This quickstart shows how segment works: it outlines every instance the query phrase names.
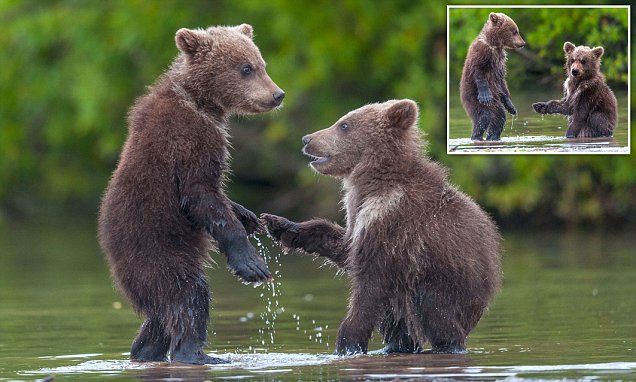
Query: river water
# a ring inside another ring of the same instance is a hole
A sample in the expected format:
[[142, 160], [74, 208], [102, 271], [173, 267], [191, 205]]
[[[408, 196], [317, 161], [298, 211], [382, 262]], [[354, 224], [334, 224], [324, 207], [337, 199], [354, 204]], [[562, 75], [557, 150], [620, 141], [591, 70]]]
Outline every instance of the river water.
[[[371, 355], [341, 358], [331, 355], [339, 323], [345, 312], [349, 282], [319, 260], [293, 253], [283, 254], [262, 237], [262, 246], [276, 279], [272, 284], [256, 286], [242, 284], [225, 270], [225, 260], [213, 253], [216, 264], [208, 273], [213, 295], [209, 353], [231, 361], [230, 365], [196, 366], [133, 363], [127, 360], [130, 344], [141, 321], [112, 286], [106, 264], [96, 243], [93, 224], [65, 223], [0, 225], [0, 380], [40, 380], [53, 376], [58, 380], [202, 380], [223, 379], [272, 380], [398, 379], [523, 380], [636, 380], [636, 236], [619, 230], [608, 232], [555, 231], [543, 232], [504, 232], [504, 281], [502, 291], [470, 337], [468, 355]], [[370, 348], [378, 350], [382, 345], [376, 332]]]
[[482, 154], [486, 153], [505, 154], [549, 154], [554, 153], [561, 154], [565, 153], [586, 154], [629, 154], [628, 96], [626, 91], [615, 91], [619, 107], [619, 121], [612, 138], [579, 139], [566, 139], [567, 121], [565, 116], [559, 115], [546, 115], [542, 116], [534, 111], [531, 106], [534, 102], [560, 98], [560, 94], [550, 89], [516, 92], [513, 96], [513, 101], [517, 107], [518, 115], [513, 118], [509, 113], [500, 141], [494, 142], [471, 142], [472, 122], [462, 107], [457, 91], [451, 90], [449, 101], [449, 117], [447, 147], [448, 153], [457, 154]]

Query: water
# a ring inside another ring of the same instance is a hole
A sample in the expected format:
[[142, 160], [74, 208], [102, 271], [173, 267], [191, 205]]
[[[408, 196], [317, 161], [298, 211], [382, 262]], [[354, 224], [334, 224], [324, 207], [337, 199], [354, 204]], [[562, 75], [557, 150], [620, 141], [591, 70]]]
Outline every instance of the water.
[[[56, 376], [56, 380], [189, 380], [222, 379], [297, 380], [443, 378], [469, 380], [636, 380], [636, 236], [626, 232], [504, 232], [504, 285], [493, 306], [470, 337], [468, 355], [377, 355], [340, 358], [332, 355], [338, 325], [345, 313], [348, 283], [346, 278], [337, 276], [334, 269], [313, 258], [292, 253], [280, 255], [280, 249], [261, 237], [262, 244], [269, 252], [269, 264], [278, 284], [256, 287], [242, 284], [225, 270], [225, 260], [213, 254], [219, 265], [208, 271], [213, 297], [209, 353], [232, 361], [230, 365], [196, 366], [130, 363], [127, 358], [131, 342], [141, 321], [112, 286], [106, 265], [96, 244], [92, 224], [58, 223], [54, 224], [0, 225], [0, 380], [33, 380]], [[376, 333], [369, 348], [377, 349], [382, 346]]]
[[451, 89], [450, 97], [449, 120], [447, 147], [449, 153], [469, 154], [474, 153], [495, 153], [499, 154], [518, 153], [542, 154], [547, 153], [577, 153], [581, 154], [594, 153], [629, 154], [628, 129], [628, 100], [626, 91], [615, 91], [619, 107], [619, 121], [612, 138], [577, 139], [566, 139], [567, 121], [564, 115], [542, 115], [535, 113], [531, 106], [533, 102], [544, 101], [558, 98], [559, 94], [551, 89], [543, 90], [526, 90], [513, 94], [513, 99], [519, 114], [515, 117], [508, 114], [501, 141], [493, 142], [472, 142], [470, 138], [472, 130], [472, 122], [463, 109], [457, 90]]

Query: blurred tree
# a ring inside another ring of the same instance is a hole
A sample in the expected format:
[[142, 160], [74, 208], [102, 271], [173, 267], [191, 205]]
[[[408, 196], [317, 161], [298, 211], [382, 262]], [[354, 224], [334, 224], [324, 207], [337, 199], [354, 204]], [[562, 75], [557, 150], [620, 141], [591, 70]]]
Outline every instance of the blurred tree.
[[[446, 8], [436, 2], [403, 0], [391, 1], [355, 0], [302, 2], [275, 0], [261, 3], [248, 0], [218, 1], [193, 0], [186, 3], [173, 0], [158, 2], [119, 0], [104, 2], [72, 0], [41, 1], [37, 0], [0, 0], [0, 19], [3, 26], [0, 47], [0, 216], [37, 216], [44, 212], [93, 215], [127, 133], [125, 116], [132, 102], [166, 69], [177, 52], [173, 35], [178, 28], [249, 22], [255, 29], [255, 40], [268, 64], [269, 75], [288, 93], [282, 111], [232, 121], [233, 171], [229, 188], [231, 196], [256, 211], [269, 211], [297, 218], [321, 215], [337, 219], [338, 183], [326, 177], [316, 176], [306, 167], [307, 159], [300, 154], [301, 136], [329, 125], [343, 114], [366, 103], [393, 98], [414, 98], [421, 107], [421, 126], [428, 136], [430, 156], [452, 166], [452, 179], [501, 219], [580, 222], [613, 219], [634, 220], [635, 177], [633, 157], [450, 157], [445, 155], [445, 130]], [[560, 77], [562, 39], [606, 47], [608, 53], [602, 66], [609, 79], [625, 82], [626, 58], [609, 52], [624, 51], [626, 17], [618, 12], [579, 18], [573, 35], [559, 35], [551, 15], [545, 12], [523, 14], [520, 9], [511, 9], [529, 44], [527, 51], [554, 72], [529, 71], [528, 82], [548, 75]], [[460, 67], [451, 66], [451, 78], [460, 71], [466, 49], [483, 24], [487, 10], [475, 9], [479, 17], [451, 17], [450, 59]], [[605, 28], [592, 33], [595, 24]], [[542, 42], [541, 33], [550, 33]]]

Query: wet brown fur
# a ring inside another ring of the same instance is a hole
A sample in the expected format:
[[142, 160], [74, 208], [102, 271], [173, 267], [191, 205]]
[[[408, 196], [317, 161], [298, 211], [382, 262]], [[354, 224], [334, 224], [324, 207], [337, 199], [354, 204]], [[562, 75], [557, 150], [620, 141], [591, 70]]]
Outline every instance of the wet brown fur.
[[506, 110], [515, 116], [517, 112], [512, 102], [505, 78], [506, 74], [506, 54], [505, 49], [518, 49], [524, 46], [525, 42], [521, 37], [517, 26], [511, 18], [502, 13], [490, 13], [488, 20], [479, 34], [471, 44], [466, 57], [460, 83], [460, 93], [463, 106], [473, 123], [472, 140], [482, 140], [485, 131], [487, 140], [499, 140], [505, 124], [506, 116]]
[[263, 219], [271, 236], [285, 247], [295, 248], [328, 258], [353, 279], [348, 312], [339, 329], [336, 350], [338, 354], [366, 352], [372, 331], [378, 327], [384, 336], [386, 352], [418, 352], [429, 342], [433, 352], [452, 353], [465, 352], [466, 338], [483, 314], [500, 285], [499, 233], [495, 225], [474, 201], [449, 184], [446, 170], [422, 155], [422, 144], [417, 126], [417, 105], [408, 99], [368, 105], [347, 114], [332, 126], [303, 138], [305, 153], [315, 158], [311, 165], [316, 171], [343, 179], [343, 205], [346, 210], [346, 228], [319, 218], [297, 224], [276, 215], [262, 214]]
[[[227, 257], [229, 269], [246, 281], [264, 281], [271, 277], [266, 265], [246, 237], [259, 228], [258, 218], [251, 212], [226, 197], [223, 184], [229, 155], [227, 127], [229, 115], [269, 111], [279, 105], [284, 94], [267, 75], [264, 62], [257, 47], [252, 43], [252, 27], [244, 24], [237, 27], [212, 27], [205, 30], [180, 29], [176, 34], [176, 44], [180, 52], [168, 70], [129, 111], [129, 133], [118, 163], [102, 200], [99, 217], [99, 241], [107, 258], [115, 283], [145, 320], [132, 346], [131, 359], [138, 361], [171, 361], [189, 363], [218, 363], [224, 360], [206, 356], [202, 349], [206, 345], [210, 295], [203, 268], [214, 241], [221, 253]], [[246, 74], [245, 65], [250, 65], [253, 70]]]
[[604, 52], [602, 47], [590, 48], [586, 46], [577, 46], [567, 41], [563, 47], [565, 54], [565, 67], [567, 78], [563, 86], [564, 94], [563, 99], [534, 103], [533, 109], [540, 114], [562, 114], [567, 116], [568, 122], [568, 129], [565, 137], [572, 138], [580, 138], [607, 137], [612, 136], [618, 119], [616, 98], [612, 91], [606, 83], [603, 75], [600, 70], [600, 60]]

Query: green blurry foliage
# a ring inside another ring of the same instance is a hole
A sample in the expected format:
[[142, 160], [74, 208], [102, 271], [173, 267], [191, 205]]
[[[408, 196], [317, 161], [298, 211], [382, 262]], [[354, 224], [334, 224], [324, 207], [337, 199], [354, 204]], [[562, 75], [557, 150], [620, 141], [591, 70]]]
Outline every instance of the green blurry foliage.
[[507, 64], [509, 78], [515, 78], [515, 82], [509, 82], [509, 87], [548, 85], [560, 88], [565, 78], [563, 44], [568, 40], [576, 45], [603, 46], [605, 50], [601, 68], [608, 81], [615, 86], [626, 87], [628, 78], [628, 13], [626, 8], [451, 8], [449, 16], [449, 41], [450, 73], [453, 83], [458, 83], [468, 47], [483, 27], [490, 12], [502, 12], [514, 19], [527, 45], [521, 50], [508, 51], [509, 60]]
[[[395, 98], [413, 98], [421, 107], [420, 124], [427, 136], [429, 155], [450, 165], [452, 180], [503, 221], [602, 222], [608, 219], [634, 220], [635, 175], [633, 157], [582, 156], [572, 157], [536, 156], [521, 157], [449, 156], [445, 154], [446, 79], [446, 10], [442, 3], [410, 0], [389, 1], [357, 0], [300, 2], [288, 0], [167, 1], [14, 1], [0, 0], [0, 57], [0, 218], [56, 213], [94, 215], [127, 133], [126, 114], [131, 104], [168, 66], [177, 53], [173, 35], [178, 28], [249, 23], [255, 27], [255, 41], [266, 59], [270, 76], [287, 94], [283, 109], [269, 114], [232, 120], [233, 158], [228, 191], [231, 197], [257, 212], [266, 211], [303, 219], [318, 215], [338, 219], [339, 184], [335, 180], [314, 174], [307, 166], [307, 158], [300, 153], [302, 136], [332, 124], [343, 114], [366, 103]], [[548, 28], [553, 35], [540, 46], [539, 31], [544, 22], [558, 23], [540, 12], [528, 20], [513, 15], [530, 45], [526, 48], [555, 72], [524, 72], [529, 82], [548, 76], [558, 82], [563, 58], [554, 25]], [[610, 32], [593, 31], [591, 20], [586, 32], [575, 30], [566, 38], [574, 42], [607, 47], [603, 68], [609, 79], [625, 82], [626, 57], [616, 55], [626, 20], [617, 14], [611, 16], [620, 26]], [[465, 51], [485, 20], [486, 10], [475, 10], [480, 16], [452, 19], [450, 40], [451, 78], [460, 71]], [[510, 68], [514, 59], [522, 62], [527, 58], [511, 53]], [[600, 36], [588, 40], [578, 36]]]

